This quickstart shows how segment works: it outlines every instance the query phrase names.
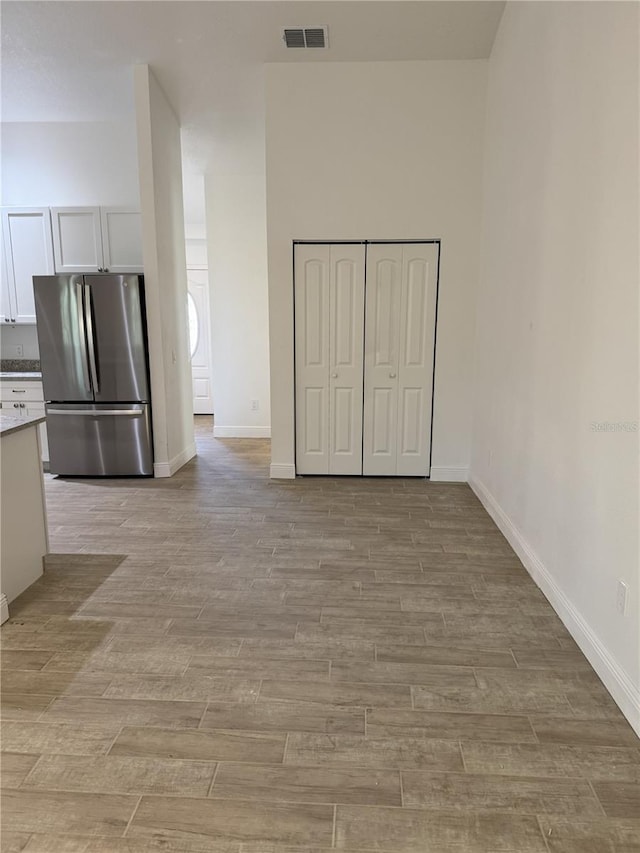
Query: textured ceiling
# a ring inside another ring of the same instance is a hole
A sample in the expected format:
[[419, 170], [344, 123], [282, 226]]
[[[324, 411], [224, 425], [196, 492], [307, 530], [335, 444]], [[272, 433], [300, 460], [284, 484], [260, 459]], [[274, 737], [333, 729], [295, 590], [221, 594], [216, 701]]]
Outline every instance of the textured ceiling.
[[[150, 0], [143, 2], [54, 2], [17, 2], [6, 0], [2, 4], [2, 121], [95, 121], [133, 114], [132, 65], [148, 62], [181, 120], [187, 157], [196, 170], [257, 169], [263, 158], [263, 65], [268, 62], [302, 62], [449, 59], [477, 59], [489, 56], [504, 2], [450, 2], [339, 0], [332, 2], [213, 0], [169, 2]], [[287, 50], [280, 39], [283, 27], [326, 25], [330, 28], [328, 51]]]

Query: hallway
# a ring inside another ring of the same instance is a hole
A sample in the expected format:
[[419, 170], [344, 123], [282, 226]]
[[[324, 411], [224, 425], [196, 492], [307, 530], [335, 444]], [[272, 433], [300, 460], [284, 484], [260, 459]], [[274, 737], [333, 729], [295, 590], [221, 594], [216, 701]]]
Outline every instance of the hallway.
[[51, 549], [44, 577], [10, 606], [11, 620], [2, 627], [2, 853], [325, 853], [336, 848], [347, 853], [629, 853], [640, 850], [640, 752], [638, 740], [564, 627], [467, 485], [429, 483], [419, 479], [306, 478], [270, 481], [267, 440], [213, 440], [210, 417], [197, 418], [198, 457], [169, 480], [46, 480]]

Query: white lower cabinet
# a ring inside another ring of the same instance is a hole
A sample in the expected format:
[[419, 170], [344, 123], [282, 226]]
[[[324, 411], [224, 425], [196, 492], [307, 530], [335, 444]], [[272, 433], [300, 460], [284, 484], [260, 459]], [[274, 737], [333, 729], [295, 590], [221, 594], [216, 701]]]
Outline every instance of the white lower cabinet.
[[299, 244], [294, 245], [296, 394], [296, 469], [299, 474], [352, 474], [402, 476], [429, 476], [438, 258], [439, 243]]
[[[0, 380], [0, 401], [2, 409], [2, 413], [22, 419], [35, 416], [45, 416], [45, 410], [42, 383], [37, 381], [22, 381]], [[42, 458], [42, 462], [49, 462], [49, 456], [46, 423], [41, 423], [39, 427]]]

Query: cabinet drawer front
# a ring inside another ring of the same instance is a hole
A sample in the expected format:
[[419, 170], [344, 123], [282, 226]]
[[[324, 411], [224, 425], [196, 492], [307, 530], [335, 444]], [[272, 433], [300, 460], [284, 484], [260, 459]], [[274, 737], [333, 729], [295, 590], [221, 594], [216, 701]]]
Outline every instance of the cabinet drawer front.
[[42, 386], [42, 382], [11, 382], [13, 383], [0, 382], [0, 400], [8, 403], [32, 401], [41, 402], [44, 400]]

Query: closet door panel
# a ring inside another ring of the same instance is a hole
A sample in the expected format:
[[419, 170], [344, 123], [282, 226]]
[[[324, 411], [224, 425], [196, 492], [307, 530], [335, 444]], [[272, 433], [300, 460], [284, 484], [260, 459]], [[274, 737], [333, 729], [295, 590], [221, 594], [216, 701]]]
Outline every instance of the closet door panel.
[[403, 248], [400, 338], [401, 342], [398, 381], [399, 406], [398, 411], [398, 437], [396, 473], [401, 476], [427, 476], [429, 472], [435, 321], [435, 313], [438, 249], [437, 244], [404, 244]]
[[[333, 407], [331, 449], [333, 456], [349, 456], [355, 453], [360, 457], [360, 447], [356, 445], [354, 434], [352, 413], [353, 409], [353, 393], [351, 388], [334, 388], [332, 398]], [[332, 469], [331, 473], [342, 473]], [[360, 473], [356, 470], [348, 473]]]
[[364, 412], [363, 444], [364, 448], [363, 474], [368, 475], [396, 475], [397, 438], [398, 374], [402, 272], [402, 246], [397, 244], [373, 244], [367, 248], [367, 286], [366, 290]]
[[326, 389], [319, 387], [305, 387], [304, 392], [303, 406], [304, 438], [302, 445], [306, 454], [322, 455], [326, 452], [325, 413], [327, 406]]
[[372, 455], [377, 458], [383, 457], [390, 458], [395, 444], [395, 432], [396, 410], [394, 389], [388, 388], [374, 388], [373, 393], [373, 426], [371, 438], [372, 446]]
[[399, 408], [400, 421], [402, 430], [399, 439], [398, 453], [399, 458], [411, 456], [415, 457], [419, 455], [423, 444], [422, 434], [424, 427], [424, 420], [422, 416], [424, 405], [424, 396], [422, 388], [413, 388], [403, 387], [400, 392], [401, 402]]
[[295, 281], [295, 326], [296, 392], [296, 469], [299, 474], [326, 474], [329, 470], [329, 389], [330, 246], [297, 245], [295, 249], [294, 267]]
[[330, 251], [331, 266], [330, 289], [331, 319], [329, 333], [330, 365], [330, 447], [329, 474], [356, 475], [362, 473], [362, 435], [364, 310], [365, 246], [360, 244], [350, 245], [332, 245]]

